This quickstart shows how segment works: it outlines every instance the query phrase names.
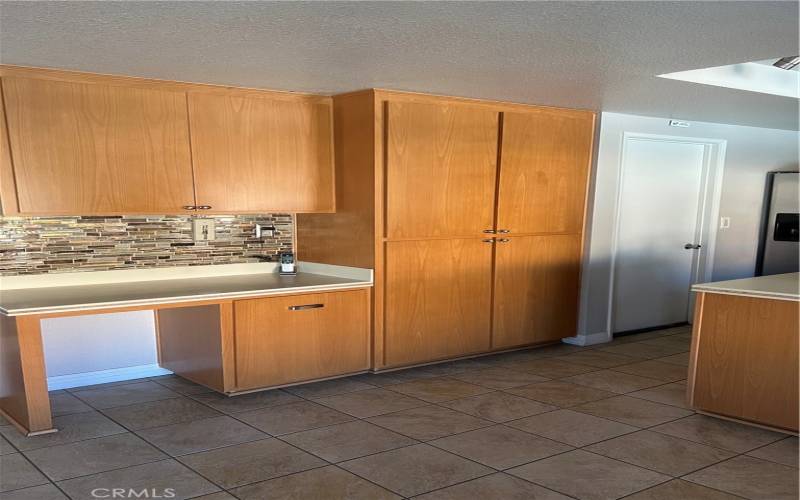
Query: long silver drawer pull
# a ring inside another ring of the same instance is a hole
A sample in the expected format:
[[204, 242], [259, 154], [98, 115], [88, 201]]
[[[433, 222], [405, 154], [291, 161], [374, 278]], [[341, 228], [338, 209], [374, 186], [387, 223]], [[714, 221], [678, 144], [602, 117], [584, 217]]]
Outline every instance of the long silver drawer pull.
[[288, 309], [293, 311], [309, 309], [322, 308], [324, 307], [324, 304], [307, 304], [305, 305], [301, 305], [289, 306]]

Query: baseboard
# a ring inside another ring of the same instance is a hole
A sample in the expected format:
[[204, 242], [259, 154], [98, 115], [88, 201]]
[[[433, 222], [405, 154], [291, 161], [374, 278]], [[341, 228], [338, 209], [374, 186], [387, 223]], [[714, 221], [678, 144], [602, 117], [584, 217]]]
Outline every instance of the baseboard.
[[148, 364], [114, 369], [80, 373], [50, 377], [47, 378], [48, 389], [49, 391], [106, 383], [165, 375], [173, 373], [155, 364]]
[[599, 332], [594, 334], [584, 335], [579, 335], [572, 337], [563, 338], [562, 342], [573, 345], [584, 346], [606, 343], [612, 340], [611, 336], [606, 332]]

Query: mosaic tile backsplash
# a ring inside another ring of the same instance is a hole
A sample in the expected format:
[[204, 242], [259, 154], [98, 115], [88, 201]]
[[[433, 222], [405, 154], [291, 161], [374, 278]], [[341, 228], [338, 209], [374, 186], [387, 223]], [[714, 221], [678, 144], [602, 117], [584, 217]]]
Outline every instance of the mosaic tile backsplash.
[[[264, 214], [266, 215], [206, 216], [216, 220], [216, 239], [208, 242], [193, 242], [191, 216], [87, 216], [65, 217], [0, 217], [0, 275], [12, 275], [159, 267], [257, 262], [265, 259], [277, 261], [280, 252], [292, 250], [294, 229], [292, 216], [288, 214]], [[274, 237], [254, 238], [255, 223], [275, 227]]]

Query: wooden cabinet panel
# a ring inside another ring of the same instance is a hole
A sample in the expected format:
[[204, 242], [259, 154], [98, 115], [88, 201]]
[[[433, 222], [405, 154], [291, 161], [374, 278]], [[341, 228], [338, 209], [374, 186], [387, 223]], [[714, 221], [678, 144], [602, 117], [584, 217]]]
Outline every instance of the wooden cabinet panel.
[[498, 229], [509, 230], [512, 234], [525, 233], [561, 233], [580, 232], [582, 229], [594, 125], [593, 113], [559, 110], [539, 110], [528, 112], [504, 112], [498, 203]]
[[213, 212], [248, 212], [269, 211], [324, 212], [334, 210], [334, 179], [332, 143], [332, 106], [329, 98], [290, 99], [257, 94], [230, 94], [190, 92], [188, 97], [197, 204], [211, 206]]
[[3, 215], [13, 215], [18, 213], [17, 195], [10, 149], [6, 124], [5, 108], [3, 103], [2, 94], [2, 89], [0, 84], [0, 207]]
[[709, 293], [703, 293], [698, 299], [693, 342], [691, 375], [689, 380], [692, 406], [698, 409], [794, 431], [798, 431], [798, 339], [800, 302]]
[[386, 105], [386, 236], [391, 239], [425, 237], [476, 236], [493, 227], [494, 195], [496, 174], [499, 113], [491, 109], [453, 104], [396, 102], [389, 101]]
[[237, 389], [242, 390], [279, 385], [367, 370], [369, 366], [369, 290], [360, 290], [275, 297], [234, 301], [236, 375]]
[[494, 307], [493, 348], [503, 348], [548, 341], [555, 341], [575, 334], [577, 325], [581, 239], [580, 235], [551, 235], [547, 236], [521, 236], [508, 238], [507, 242], [497, 242], [496, 248]]
[[2, 82], [20, 213], [50, 214], [182, 213], [182, 206], [194, 204], [185, 93], [129, 87], [10, 77], [3, 77]]
[[385, 365], [393, 366], [423, 362], [489, 350], [490, 339], [491, 275], [492, 244], [483, 242], [479, 239], [436, 239], [431, 240], [391, 242], [386, 243], [385, 322]]

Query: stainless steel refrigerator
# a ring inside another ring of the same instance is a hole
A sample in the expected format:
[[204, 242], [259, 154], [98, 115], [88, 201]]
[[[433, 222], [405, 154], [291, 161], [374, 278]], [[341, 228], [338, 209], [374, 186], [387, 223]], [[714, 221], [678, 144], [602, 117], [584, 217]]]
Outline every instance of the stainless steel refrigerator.
[[800, 216], [800, 195], [799, 182], [800, 174], [796, 172], [774, 172], [768, 174], [767, 180], [766, 199], [756, 270], [756, 276], [796, 272], [800, 266], [800, 228], [798, 224]]

